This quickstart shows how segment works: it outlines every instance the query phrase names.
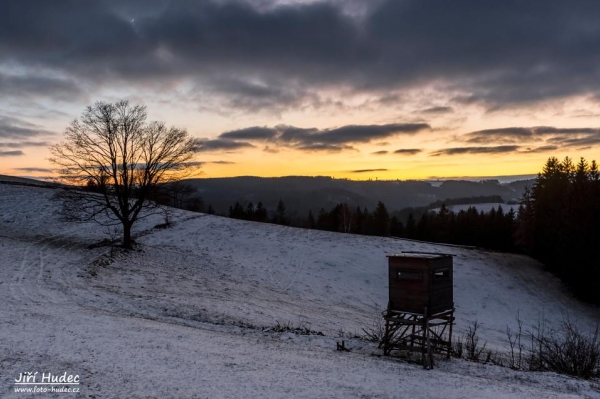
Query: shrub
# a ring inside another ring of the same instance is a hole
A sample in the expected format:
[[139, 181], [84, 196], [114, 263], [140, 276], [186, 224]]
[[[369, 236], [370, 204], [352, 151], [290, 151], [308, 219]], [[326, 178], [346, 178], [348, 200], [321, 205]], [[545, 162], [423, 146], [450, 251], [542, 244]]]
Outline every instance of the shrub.
[[534, 369], [551, 371], [587, 379], [600, 376], [600, 339], [598, 326], [590, 336], [582, 332], [577, 325], [568, 320], [563, 323], [561, 330], [547, 333], [542, 329], [538, 329], [532, 336], [532, 342], [530, 368]]
[[471, 361], [478, 362], [500, 364], [502, 363], [498, 356], [498, 354], [491, 350], [486, 350], [487, 342], [480, 343], [479, 337], [477, 332], [480, 326], [476, 320], [468, 327], [468, 331], [464, 334], [459, 336], [456, 340], [452, 342], [452, 356], [460, 358], [464, 358]]

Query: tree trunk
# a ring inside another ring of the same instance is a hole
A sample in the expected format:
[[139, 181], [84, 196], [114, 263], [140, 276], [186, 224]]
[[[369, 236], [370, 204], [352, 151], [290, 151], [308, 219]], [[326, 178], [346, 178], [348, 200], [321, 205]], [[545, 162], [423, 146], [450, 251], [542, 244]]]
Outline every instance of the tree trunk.
[[123, 223], [123, 247], [127, 249], [132, 249], [131, 228], [131, 224], [129, 223]]

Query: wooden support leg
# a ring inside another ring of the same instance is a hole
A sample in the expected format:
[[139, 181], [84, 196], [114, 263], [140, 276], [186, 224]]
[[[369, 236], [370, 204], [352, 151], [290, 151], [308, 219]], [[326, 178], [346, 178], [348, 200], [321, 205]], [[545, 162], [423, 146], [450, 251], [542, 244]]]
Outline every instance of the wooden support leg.
[[390, 331], [389, 324], [390, 324], [389, 320], [386, 320], [385, 330], [384, 339], [383, 337], [384, 351], [384, 356], [388, 356], [390, 352], [390, 339], [389, 335]]
[[448, 348], [447, 359], [450, 359], [452, 350], [452, 334], [453, 328], [454, 314], [454, 310], [453, 308], [451, 314], [450, 312], [449, 325], [449, 331], [448, 344]]
[[432, 369], [433, 367], [433, 356], [431, 343], [430, 339], [429, 328], [429, 319], [426, 315], [424, 322], [425, 340], [426, 363], [426, 368], [428, 369]]

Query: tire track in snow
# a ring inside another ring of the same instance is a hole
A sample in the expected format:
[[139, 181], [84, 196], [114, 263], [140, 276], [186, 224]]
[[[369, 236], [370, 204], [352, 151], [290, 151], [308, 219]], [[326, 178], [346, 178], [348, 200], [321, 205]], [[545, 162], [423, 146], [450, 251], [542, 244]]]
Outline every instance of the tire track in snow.
[[[59, 245], [56, 249], [52, 244], [64, 240], [64, 236], [60, 236], [41, 239], [28, 248], [25, 254], [14, 285], [19, 291], [13, 290], [13, 298], [19, 301], [27, 301], [32, 304], [39, 304], [45, 302], [49, 302], [56, 303], [61, 302], [55, 292], [61, 285], [55, 283], [59, 280], [53, 278], [53, 273], [60, 269], [63, 265], [64, 251], [66, 244]], [[47, 269], [45, 269], [45, 259], [53, 259], [55, 262]], [[45, 279], [44, 275], [45, 270], [49, 272], [49, 276]]]

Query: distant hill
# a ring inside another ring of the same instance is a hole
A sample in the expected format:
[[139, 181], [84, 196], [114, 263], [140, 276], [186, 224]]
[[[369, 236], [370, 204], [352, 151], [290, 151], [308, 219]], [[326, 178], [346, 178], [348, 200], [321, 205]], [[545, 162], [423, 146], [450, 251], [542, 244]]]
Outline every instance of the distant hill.
[[206, 205], [211, 204], [217, 213], [227, 213], [229, 207], [237, 201], [243, 204], [251, 202], [255, 205], [261, 200], [267, 209], [274, 210], [279, 199], [283, 200], [288, 211], [303, 216], [311, 209], [315, 214], [322, 208], [328, 210], [342, 201], [353, 207], [358, 206], [373, 210], [378, 201], [382, 201], [390, 211], [411, 207], [425, 206], [439, 200], [480, 196], [500, 196], [505, 202], [518, 201], [522, 196], [525, 186], [533, 184], [533, 180], [526, 180], [509, 183], [501, 183], [497, 180], [485, 180], [477, 182], [462, 180], [449, 180], [434, 184], [424, 181], [357, 181], [324, 177], [289, 176], [274, 178], [248, 177], [193, 179], [185, 181], [196, 188]]
[[0, 175], [0, 184], [5, 184], [24, 185], [42, 187], [55, 187], [60, 185], [53, 182], [44, 181], [31, 178], [11, 176], [7, 175]]

